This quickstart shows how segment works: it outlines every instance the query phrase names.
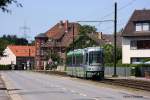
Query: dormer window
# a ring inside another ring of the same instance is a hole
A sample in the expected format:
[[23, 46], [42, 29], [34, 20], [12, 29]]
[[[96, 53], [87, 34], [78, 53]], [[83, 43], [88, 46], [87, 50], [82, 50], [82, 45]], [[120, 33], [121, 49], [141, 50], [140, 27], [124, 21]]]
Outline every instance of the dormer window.
[[142, 31], [142, 24], [140, 23], [136, 23], [136, 31]]
[[150, 29], [149, 30], [150, 24], [148, 23], [143, 23], [143, 31], [149, 31]]
[[135, 28], [137, 32], [142, 31], [150, 31], [150, 23], [136, 23], [136, 24]]

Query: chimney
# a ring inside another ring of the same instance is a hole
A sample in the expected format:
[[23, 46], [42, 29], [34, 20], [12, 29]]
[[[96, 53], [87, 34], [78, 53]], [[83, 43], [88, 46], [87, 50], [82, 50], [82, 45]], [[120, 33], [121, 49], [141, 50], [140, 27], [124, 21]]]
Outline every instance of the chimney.
[[68, 32], [68, 25], [69, 23], [67, 19], [65, 22], [65, 32]]
[[98, 37], [99, 39], [103, 39], [102, 34], [102, 32], [98, 32]]
[[60, 19], [59, 28], [62, 28], [63, 26], [63, 21], [61, 20]]

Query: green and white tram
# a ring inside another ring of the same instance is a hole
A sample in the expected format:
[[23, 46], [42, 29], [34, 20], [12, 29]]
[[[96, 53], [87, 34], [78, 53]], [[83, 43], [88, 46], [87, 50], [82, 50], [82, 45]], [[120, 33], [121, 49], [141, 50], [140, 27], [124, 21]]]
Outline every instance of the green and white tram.
[[89, 48], [81, 49], [77, 49], [73, 51], [68, 52], [67, 55], [67, 63], [66, 61], [67, 65], [66, 67], [67, 73], [68, 75], [77, 77], [86, 78], [92, 78], [96, 76], [96, 77], [98, 76], [100, 78], [104, 78], [104, 64], [103, 57], [104, 59], [103, 54], [103, 49], [99, 47], [87, 47]]

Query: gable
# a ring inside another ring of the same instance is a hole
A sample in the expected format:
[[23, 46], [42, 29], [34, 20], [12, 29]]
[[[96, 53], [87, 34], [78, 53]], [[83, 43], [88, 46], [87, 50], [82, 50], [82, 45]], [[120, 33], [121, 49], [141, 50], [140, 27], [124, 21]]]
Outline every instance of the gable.
[[136, 32], [135, 29], [135, 27], [136, 23], [140, 23], [138, 22], [143, 23], [147, 23], [148, 22], [149, 24], [150, 20], [150, 10], [144, 10], [146, 9], [142, 10], [135, 10], [128, 22], [123, 31], [122, 36], [150, 36], [150, 31], [146, 32], [144, 31], [140, 32]]

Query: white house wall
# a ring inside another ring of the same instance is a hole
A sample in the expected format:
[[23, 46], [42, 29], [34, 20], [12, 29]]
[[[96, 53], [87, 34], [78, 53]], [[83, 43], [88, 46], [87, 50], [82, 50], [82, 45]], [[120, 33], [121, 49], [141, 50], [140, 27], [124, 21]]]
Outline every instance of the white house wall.
[[150, 49], [146, 49], [140, 50], [142, 49], [136, 50], [131, 50], [130, 47], [130, 41], [133, 40], [150, 40], [150, 38], [146, 37], [148, 38], [138, 37], [140, 38], [131, 38], [123, 37], [122, 42], [122, 63], [126, 64], [130, 64], [132, 62], [130, 61], [132, 57], [150, 57]]
[[16, 64], [16, 57], [11, 50], [7, 47], [4, 51], [4, 55], [7, 55], [3, 57], [0, 57], [0, 65], [7, 65], [12, 64]]

